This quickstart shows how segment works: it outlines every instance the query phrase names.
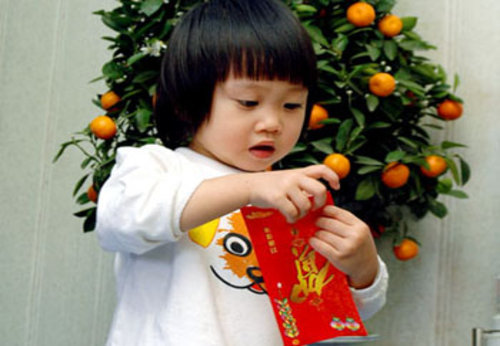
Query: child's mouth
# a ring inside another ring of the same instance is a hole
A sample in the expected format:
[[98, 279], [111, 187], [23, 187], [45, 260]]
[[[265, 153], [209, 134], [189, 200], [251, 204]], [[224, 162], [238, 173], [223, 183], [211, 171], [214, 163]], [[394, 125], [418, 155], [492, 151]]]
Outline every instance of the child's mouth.
[[275, 150], [274, 146], [270, 145], [262, 144], [261, 145], [257, 145], [252, 147], [249, 149], [252, 154], [258, 158], [268, 158], [274, 154]]

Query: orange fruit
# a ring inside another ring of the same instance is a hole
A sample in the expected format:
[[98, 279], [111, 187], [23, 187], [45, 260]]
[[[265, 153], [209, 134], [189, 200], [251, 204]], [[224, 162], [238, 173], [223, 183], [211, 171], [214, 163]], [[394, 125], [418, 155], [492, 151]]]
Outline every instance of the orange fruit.
[[413, 240], [408, 238], [404, 238], [401, 242], [393, 247], [393, 251], [396, 258], [402, 261], [410, 260], [411, 259], [417, 256], [419, 252], [419, 245]]
[[390, 162], [384, 169], [382, 173], [381, 178], [383, 184], [390, 188], [398, 188], [404, 186], [407, 182], [410, 175], [410, 171], [408, 167], [404, 164], [397, 162]]
[[117, 130], [116, 124], [115, 124], [114, 120], [109, 117], [110, 116], [102, 115], [93, 119], [90, 124], [90, 129], [93, 134], [97, 137], [106, 140], [112, 138], [116, 134]]
[[403, 27], [403, 23], [399, 17], [395, 15], [389, 14], [390, 15], [386, 15], [383, 19], [379, 21], [378, 26], [379, 31], [383, 33], [386, 37], [393, 37], [399, 34], [401, 31]]
[[106, 110], [109, 110], [119, 102], [121, 101], [121, 98], [113, 91], [109, 91], [101, 95], [101, 96], [100, 100], [102, 108]]
[[87, 196], [89, 200], [95, 203], [97, 202], [97, 199], [98, 195], [94, 187], [94, 185], [92, 185], [88, 188], [87, 192]]
[[462, 115], [463, 109], [463, 107], [461, 103], [449, 99], [444, 101], [439, 105], [438, 104], [437, 110], [438, 116], [446, 120], [454, 120], [458, 118]]
[[339, 179], [343, 179], [349, 174], [350, 170], [350, 162], [348, 158], [342, 154], [338, 153], [333, 153], [325, 157], [323, 164], [327, 166], [335, 172], [339, 177]]
[[427, 169], [424, 165], [420, 166], [420, 169], [423, 175], [433, 178], [438, 176], [445, 172], [447, 168], [447, 164], [445, 159], [443, 157], [436, 155], [430, 155], [425, 157], [425, 159], [428, 165], [429, 165], [429, 169]]
[[349, 22], [357, 27], [362, 27], [369, 26], [375, 19], [376, 15], [375, 10], [372, 5], [364, 2], [356, 2], [350, 6], [347, 10], [347, 19]]
[[312, 109], [311, 112], [309, 120], [308, 127], [310, 129], [318, 129], [323, 127], [325, 125], [319, 122], [328, 118], [328, 113], [326, 109], [321, 106], [317, 104], [315, 104]]
[[369, 83], [369, 89], [374, 95], [382, 97], [386, 97], [392, 94], [395, 89], [396, 85], [395, 79], [390, 73], [380, 72], [375, 74], [370, 78]]

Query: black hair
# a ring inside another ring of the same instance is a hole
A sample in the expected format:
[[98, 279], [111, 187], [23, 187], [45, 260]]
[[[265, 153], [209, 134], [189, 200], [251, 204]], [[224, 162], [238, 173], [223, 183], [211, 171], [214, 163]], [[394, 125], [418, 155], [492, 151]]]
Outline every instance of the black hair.
[[212, 0], [200, 4], [188, 11], [177, 25], [170, 38], [166, 52], [163, 58], [160, 79], [158, 84], [155, 117], [159, 137], [166, 146], [172, 148], [186, 144], [209, 114], [215, 85], [226, 80], [231, 72], [237, 77], [245, 77], [256, 80], [284, 80], [303, 85], [311, 91], [316, 82], [316, 57], [308, 34], [290, 9], [278, 0]]

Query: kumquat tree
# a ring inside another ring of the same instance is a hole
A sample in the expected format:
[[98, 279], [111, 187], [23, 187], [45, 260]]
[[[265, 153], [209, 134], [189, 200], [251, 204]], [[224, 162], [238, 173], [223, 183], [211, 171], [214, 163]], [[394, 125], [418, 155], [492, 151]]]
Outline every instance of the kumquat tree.
[[[315, 95], [316, 103], [312, 109], [304, 136], [289, 155], [275, 165], [274, 169], [299, 167], [323, 162], [341, 177], [342, 189], [333, 195], [336, 204], [353, 212], [370, 226], [375, 237], [383, 235], [394, 238], [394, 255], [403, 261], [418, 255], [418, 242], [409, 232], [405, 219], [409, 215], [419, 219], [430, 213], [440, 218], [447, 216], [446, 205], [437, 199], [441, 194], [466, 199], [466, 194], [459, 189], [468, 181], [470, 174], [469, 166], [458, 151], [466, 145], [445, 140], [437, 144], [432, 138], [463, 113], [462, 100], [455, 94], [459, 81], [458, 75], [449, 84], [444, 68], [417, 53], [436, 48], [424, 40], [414, 31], [418, 19], [414, 17], [401, 18], [392, 12], [396, 0], [368, 0], [359, 2], [347, 0], [285, 0], [311, 35], [318, 61], [319, 81]], [[77, 204], [85, 206], [75, 215], [84, 219], [83, 226], [85, 232], [94, 230], [99, 191], [113, 168], [117, 148], [158, 142], [153, 117], [156, 84], [159, 74], [162, 53], [168, 48], [169, 37], [178, 20], [187, 9], [202, 0], [119, 0], [119, 6], [109, 11], [101, 10], [94, 13], [116, 34], [102, 38], [110, 43], [111, 59], [102, 66], [102, 75], [93, 81], [104, 80], [107, 88], [93, 100], [98, 108], [91, 123], [62, 145], [54, 160], [59, 158], [68, 147], [77, 147], [83, 153], [82, 174], [73, 191]]]

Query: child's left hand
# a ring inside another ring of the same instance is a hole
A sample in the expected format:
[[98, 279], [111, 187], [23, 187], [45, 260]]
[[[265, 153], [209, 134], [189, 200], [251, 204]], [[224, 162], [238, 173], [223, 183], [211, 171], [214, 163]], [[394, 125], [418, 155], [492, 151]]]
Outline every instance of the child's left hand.
[[329, 205], [324, 208], [323, 215], [318, 218], [316, 224], [321, 229], [310, 240], [310, 244], [316, 251], [324, 256], [332, 264], [347, 275], [351, 287], [359, 289], [368, 287], [373, 283], [378, 271], [378, 261], [376, 248], [370, 231], [368, 226], [354, 215], [348, 211], [338, 207]]

